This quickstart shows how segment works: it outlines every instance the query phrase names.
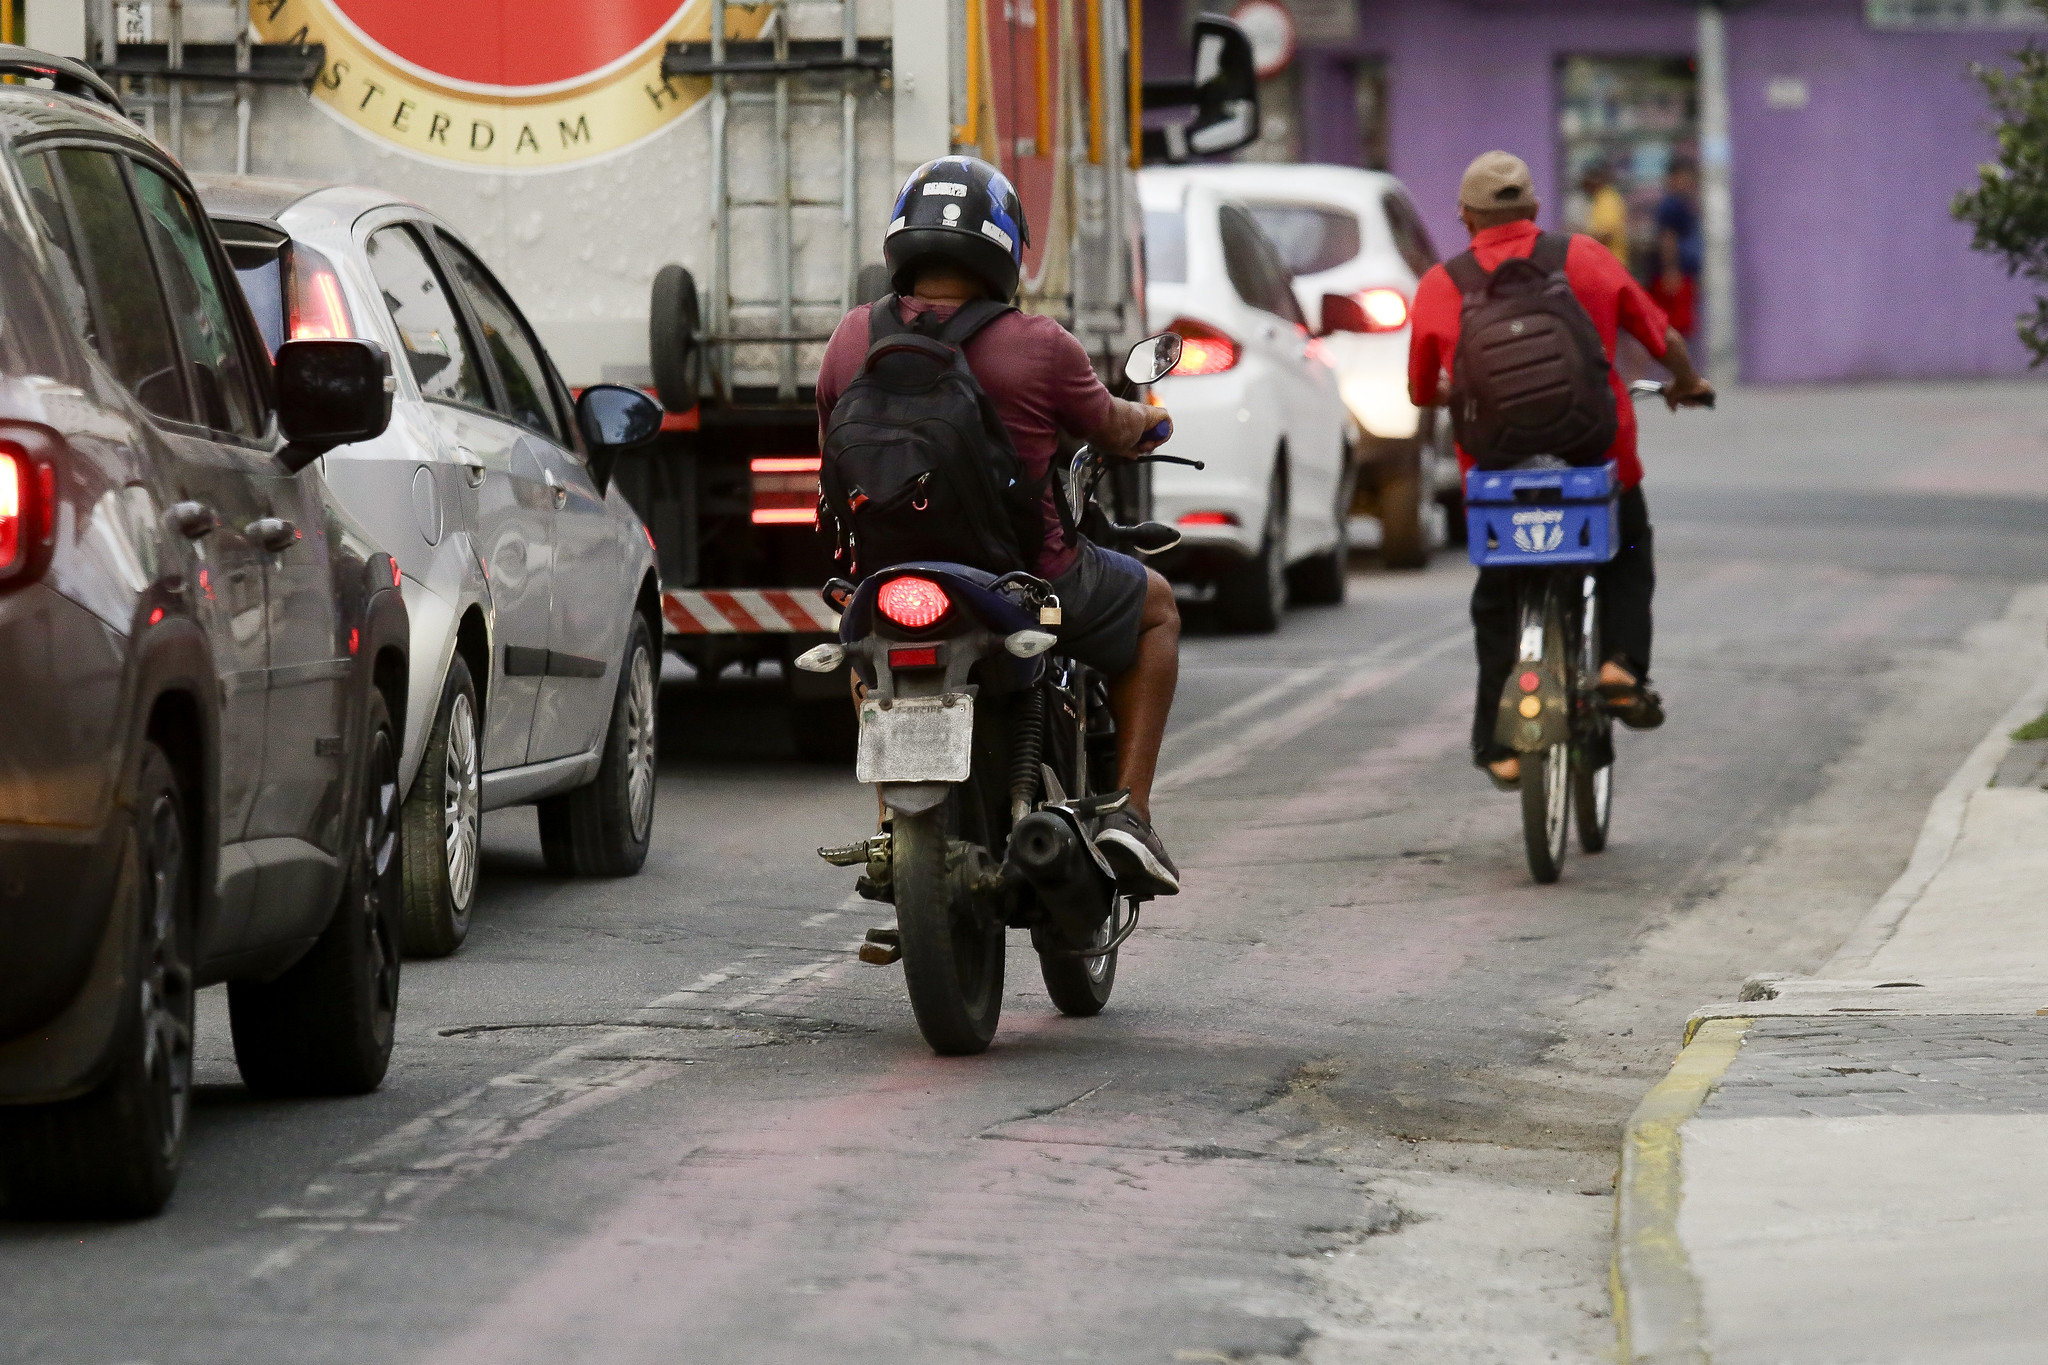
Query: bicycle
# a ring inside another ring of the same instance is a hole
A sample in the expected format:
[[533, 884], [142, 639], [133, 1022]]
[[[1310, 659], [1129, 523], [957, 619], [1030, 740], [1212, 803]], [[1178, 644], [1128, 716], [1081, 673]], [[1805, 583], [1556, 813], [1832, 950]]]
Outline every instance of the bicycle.
[[[1573, 825], [1583, 852], [1596, 855], [1607, 847], [1614, 799], [1613, 716], [1597, 689], [1602, 658], [1599, 629], [1599, 569], [1621, 549], [1615, 509], [1621, 491], [1615, 464], [1575, 468], [1554, 457], [1536, 456], [1510, 469], [1467, 474], [1469, 556], [1478, 567], [1520, 572], [1516, 665], [1503, 689], [1494, 739], [1521, 756], [1520, 799], [1525, 852], [1533, 879], [1543, 885], [1559, 880]], [[1663, 396], [1664, 383], [1638, 380], [1629, 387], [1630, 397]]]

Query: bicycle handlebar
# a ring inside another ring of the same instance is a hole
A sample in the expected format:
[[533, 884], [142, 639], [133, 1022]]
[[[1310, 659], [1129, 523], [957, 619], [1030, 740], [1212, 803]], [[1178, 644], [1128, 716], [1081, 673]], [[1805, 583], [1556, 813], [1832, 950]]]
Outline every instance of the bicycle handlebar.
[[[1632, 398], [1649, 397], [1664, 398], [1669, 386], [1665, 382], [1653, 380], [1635, 380], [1629, 386], [1629, 393]], [[1710, 392], [1703, 396], [1680, 399], [1680, 406], [1696, 406], [1711, 409], [1715, 408], [1717, 394]]]

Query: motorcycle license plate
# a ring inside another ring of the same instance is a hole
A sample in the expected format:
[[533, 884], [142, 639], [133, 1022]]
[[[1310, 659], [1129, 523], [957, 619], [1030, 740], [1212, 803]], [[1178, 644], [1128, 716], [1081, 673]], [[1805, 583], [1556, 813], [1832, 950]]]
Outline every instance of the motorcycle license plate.
[[964, 693], [938, 697], [898, 698], [886, 710], [875, 698], [863, 701], [860, 711], [860, 733], [856, 769], [857, 780], [864, 783], [924, 782], [963, 782], [969, 777], [973, 726], [973, 697]]

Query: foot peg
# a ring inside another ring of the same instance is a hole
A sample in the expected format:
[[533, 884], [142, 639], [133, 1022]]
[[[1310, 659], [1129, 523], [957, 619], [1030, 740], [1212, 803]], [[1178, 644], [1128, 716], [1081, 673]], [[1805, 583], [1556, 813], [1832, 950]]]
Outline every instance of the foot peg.
[[817, 854], [831, 865], [844, 867], [865, 864], [879, 851], [886, 851], [888, 843], [886, 834], [879, 834], [853, 843], [837, 846], [825, 846], [817, 849]]
[[901, 956], [900, 931], [892, 927], [878, 927], [868, 930], [858, 954], [860, 961], [872, 965], [885, 966], [897, 962]]

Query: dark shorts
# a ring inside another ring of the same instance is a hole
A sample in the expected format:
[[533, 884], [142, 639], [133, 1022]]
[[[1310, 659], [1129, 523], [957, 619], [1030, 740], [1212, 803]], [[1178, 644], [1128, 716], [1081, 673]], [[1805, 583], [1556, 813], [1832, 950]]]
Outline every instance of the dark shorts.
[[1148, 583], [1145, 567], [1136, 559], [1082, 540], [1074, 563], [1051, 583], [1062, 609], [1062, 623], [1058, 631], [1061, 652], [1113, 678], [1125, 672], [1133, 664], [1141, 628]]

